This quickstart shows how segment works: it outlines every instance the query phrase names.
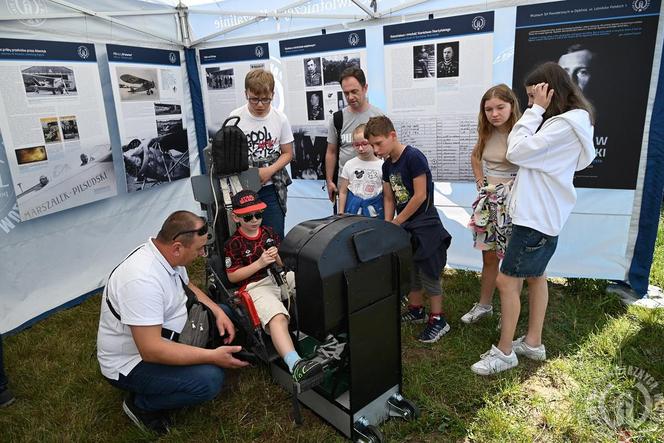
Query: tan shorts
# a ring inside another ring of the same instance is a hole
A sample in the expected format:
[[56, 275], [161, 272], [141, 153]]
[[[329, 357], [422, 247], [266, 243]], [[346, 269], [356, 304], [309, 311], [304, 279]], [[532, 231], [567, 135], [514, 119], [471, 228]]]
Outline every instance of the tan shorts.
[[[272, 277], [268, 276], [256, 282], [249, 283], [246, 288], [254, 304], [257, 313], [261, 322], [263, 328], [269, 335], [269, 332], [266, 326], [275, 315], [280, 314], [284, 315], [289, 319], [288, 311], [282, 301], [282, 295], [280, 287], [274, 281]], [[294, 273], [289, 271], [286, 275], [288, 283], [291, 289], [295, 287]]]

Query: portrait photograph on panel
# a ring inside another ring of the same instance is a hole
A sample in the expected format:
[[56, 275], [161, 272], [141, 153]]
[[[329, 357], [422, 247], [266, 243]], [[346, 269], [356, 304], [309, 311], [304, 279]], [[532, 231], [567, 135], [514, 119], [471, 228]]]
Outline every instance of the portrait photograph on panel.
[[435, 57], [435, 47], [432, 43], [428, 45], [417, 45], [413, 47], [413, 78], [430, 78], [435, 77], [436, 60]]
[[305, 85], [308, 87], [317, 86], [322, 86], [322, 82], [321, 61], [320, 57], [315, 57], [313, 58], [304, 58], [303, 62], [304, 66]]
[[307, 110], [308, 120], [312, 121], [321, 120], [325, 120], [325, 113], [323, 105], [323, 91], [317, 90], [319, 91], [307, 91], [306, 94], [307, 106]]
[[436, 78], [459, 77], [459, 41], [454, 41], [452, 42], [437, 43], [436, 48], [437, 55], [436, 62]]

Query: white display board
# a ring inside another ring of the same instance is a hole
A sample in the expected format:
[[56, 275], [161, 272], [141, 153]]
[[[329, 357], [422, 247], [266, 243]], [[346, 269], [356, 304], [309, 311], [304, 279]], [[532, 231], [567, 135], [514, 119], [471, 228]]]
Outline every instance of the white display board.
[[113, 45], [106, 45], [108, 56], [110, 74], [121, 140], [127, 192], [133, 192], [190, 177], [189, 146], [187, 135], [187, 122], [183, 115], [183, 68], [180, 61], [180, 51]]
[[84, 43], [31, 40], [0, 39], [0, 114], [0, 127], [3, 137], [7, 161], [10, 170], [20, 218], [25, 221], [116, 195], [117, 191], [114, 169], [94, 45]]
[[474, 14], [393, 25], [384, 27], [384, 39], [387, 111], [394, 123], [401, 142], [412, 145], [423, 151], [428, 160], [434, 181], [473, 181], [470, 154], [477, 140], [477, 124], [479, 104], [483, 94], [492, 84], [493, 34], [493, 11]]

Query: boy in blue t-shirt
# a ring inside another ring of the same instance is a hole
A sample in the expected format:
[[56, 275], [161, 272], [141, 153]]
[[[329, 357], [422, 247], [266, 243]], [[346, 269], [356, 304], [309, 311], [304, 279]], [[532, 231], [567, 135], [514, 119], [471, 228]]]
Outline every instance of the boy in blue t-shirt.
[[426, 319], [424, 305], [424, 294], [428, 293], [430, 300], [430, 313], [427, 325], [418, 338], [421, 342], [432, 343], [437, 341], [451, 329], [442, 314], [442, 290], [440, 277], [446, 263], [447, 251], [451, 241], [451, 236], [444, 228], [433, 202], [433, 181], [426, 157], [418, 149], [400, 143], [393, 125], [389, 118], [382, 116], [371, 118], [365, 127], [365, 137], [372, 146], [376, 155], [384, 159], [382, 170], [385, 220], [401, 226], [410, 233], [413, 246], [413, 267], [411, 275], [411, 290], [408, 296], [408, 310], [401, 317], [402, 322], [423, 323]]

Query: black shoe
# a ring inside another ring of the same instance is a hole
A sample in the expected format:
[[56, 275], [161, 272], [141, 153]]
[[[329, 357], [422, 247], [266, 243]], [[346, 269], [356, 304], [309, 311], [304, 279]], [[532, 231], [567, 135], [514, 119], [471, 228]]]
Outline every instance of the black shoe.
[[323, 371], [323, 366], [319, 361], [312, 359], [300, 359], [294, 366], [292, 375], [293, 379], [296, 383], [300, 383], [304, 381], [312, 378]]
[[163, 411], [145, 411], [137, 407], [134, 403], [134, 395], [130, 394], [123, 402], [123, 410], [132, 421], [143, 431], [151, 431], [161, 435], [169, 432], [170, 420], [169, 416]]
[[10, 388], [6, 388], [1, 391], [0, 392], [0, 407], [5, 407], [10, 405], [16, 400], [13, 394], [9, 389]]

